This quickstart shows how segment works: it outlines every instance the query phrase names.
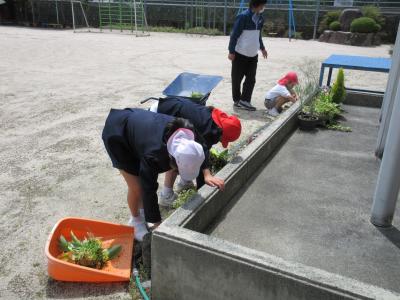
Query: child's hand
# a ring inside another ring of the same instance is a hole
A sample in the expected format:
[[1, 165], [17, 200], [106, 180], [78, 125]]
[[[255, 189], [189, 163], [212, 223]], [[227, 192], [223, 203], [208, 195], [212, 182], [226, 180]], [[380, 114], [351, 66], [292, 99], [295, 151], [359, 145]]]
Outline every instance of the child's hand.
[[261, 51], [264, 58], [265, 59], [267, 59], [268, 55], [268, 52], [264, 49], [262, 50]]
[[210, 176], [204, 178], [206, 184], [212, 187], [216, 187], [220, 190], [223, 191], [225, 186], [225, 183], [223, 179], [221, 178], [215, 177], [210, 175]]
[[209, 169], [204, 169], [203, 171], [204, 179], [205, 183], [210, 186], [212, 187], [216, 187], [220, 190], [223, 191], [225, 186], [225, 183], [223, 179], [216, 177], [212, 176], [212, 175]]
[[235, 54], [233, 53], [229, 53], [228, 58], [229, 60], [233, 61], [235, 58]]

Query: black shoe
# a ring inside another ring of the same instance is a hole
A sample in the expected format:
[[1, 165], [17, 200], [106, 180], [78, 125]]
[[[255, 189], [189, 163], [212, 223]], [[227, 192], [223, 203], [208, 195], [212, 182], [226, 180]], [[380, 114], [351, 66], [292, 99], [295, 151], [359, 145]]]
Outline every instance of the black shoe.
[[251, 103], [246, 101], [240, 100], [238, 104], [239, 104], [239, 108], [240, 107], [247, 110], [252, 111], [256, 111], [256, 107], [255, 107], [250, 104]]

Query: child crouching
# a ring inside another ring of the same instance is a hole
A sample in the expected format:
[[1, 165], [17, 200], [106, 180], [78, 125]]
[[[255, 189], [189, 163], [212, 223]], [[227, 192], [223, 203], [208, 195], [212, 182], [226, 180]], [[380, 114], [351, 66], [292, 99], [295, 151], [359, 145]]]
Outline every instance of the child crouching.
[[264, 104], [267, 109], [268, 114], [274, 117], [278, 116], [282, 110], [282, 106], [289, 101], [295, 103], [298, 99], [298, 95], [293, 91], [294, 86], [298, 84], [298, 78], [296, 72], [289, 72], [282, 78], [278, 82], [274, 87], [267, 92], [265, 99]]

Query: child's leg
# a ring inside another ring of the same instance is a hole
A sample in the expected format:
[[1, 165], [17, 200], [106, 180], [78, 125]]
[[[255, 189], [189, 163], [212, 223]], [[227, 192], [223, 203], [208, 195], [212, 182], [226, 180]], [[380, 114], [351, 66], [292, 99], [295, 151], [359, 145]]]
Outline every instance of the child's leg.
[[286, 103], [290, 101], [290, 100], [284, 97], [280, 96], [279, 95], [275, 101], [275, 105], [274, 107], [279, 111], [281, 111], [282, 106]]
[[120, 170], [120, 171], [126, 182], [128, 186], [128, 192], [127, 196], [128, 204], [132, 216], [128, 223], [128, 225], [135, 227], [135, 239], [139, 241], [143, 240], [144, 235], [148, 233], [146, 226], [145, 218], [143, 209], [142, 196], [142, 190], [139, 177], [128, 173], [126, 171]]
[[249, 102], [251, 102], [252, 95], [253, 91], [256, 81], [256, 73], [258, 61], [258, 56], [254, 57], [248, 58], [245, 74], [246, 77], [243, 86], [243, 91], [241, 100]]
[[239, 102], [241, 99], [241, 83], [243, 79], [245, 72], [245, 62], [240, 54], [236, 53], [235, 58], [232, 62], [231, 76], [232, 86], [232, 98], [234, 102]]
[[131, 213], [131, 215], [135, 217], [139, 217], [139, 209], [143, 209], [142, 196], [142, 191], [140, 182], [139, 177], [134, 175], [130, 174], [123, 170], [120, 170], [121, 175], [123, 176], [128, 186], [128, 190], [127, 197], [128, 205], [130, 209]]
[[164, 185], [161, 191], [158, 196], [158, 204], [165, 207], [170, 207], [173, 203], [177, 196], [174, 192], [173, 189], [174, 183], [178, 174], [179, 173], [175, 170], [170, 170], [165, 173]]
[[169, 192], [169, 190], [172, 194], [173, 190], [173, 187], [178, 174], [179, 173], [175, 170], [170, 170], [165, 173], [164, 186], [164, 191], [162, 192]]

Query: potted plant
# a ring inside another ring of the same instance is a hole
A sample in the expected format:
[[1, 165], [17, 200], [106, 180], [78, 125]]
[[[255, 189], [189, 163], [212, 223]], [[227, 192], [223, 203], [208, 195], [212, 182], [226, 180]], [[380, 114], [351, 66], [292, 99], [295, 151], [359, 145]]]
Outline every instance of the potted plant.
[[300, 112], [298, 115], [298, 123], [299, 127], [301, 130], [310, 131], [315, 129], [320, 122], [319, 118], [318, 117], [315, 112], [314, 101], [309, 105], [304, 105], [304, 103], [302, 97], [300, 97], [301, 104], [300, 107], [301, 107]]
[[315, 98], [312, 103], [313, 111], [318, 117], [320, 121], [319, 123], [324, 127], [335, 122], [335, 121], [340, 115], [341, 111], [340, 104], [334, 102], [332, 96], [332, 92], [328, 90], [322, 90]]

